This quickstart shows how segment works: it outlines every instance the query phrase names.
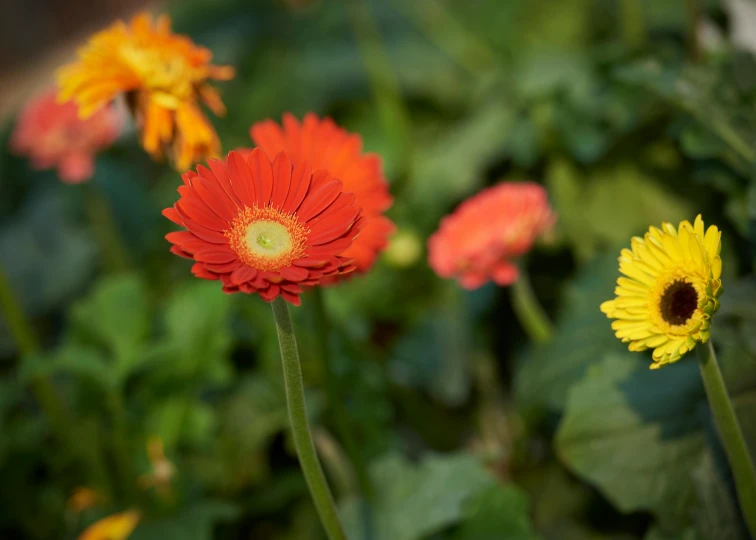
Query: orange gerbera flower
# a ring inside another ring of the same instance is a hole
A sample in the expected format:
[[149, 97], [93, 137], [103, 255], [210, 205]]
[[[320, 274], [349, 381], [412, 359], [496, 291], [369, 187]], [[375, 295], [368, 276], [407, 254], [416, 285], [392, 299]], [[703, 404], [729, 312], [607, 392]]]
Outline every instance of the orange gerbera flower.
[[502, 286], [514, 283], [518, 277], [518, 270], [512, 259], [527, 253], [536, 239], [552, 227], [555, 217], [548, 203], [546, 191], [538, 184], [506, 182], [485, 190], [462, 203], [453, 213], [442, 220], [439, 229], [429, 240], [429, 264], [440, 277], [457, 278], [462, 286], [468, 289], [476, 289], [491, 280]]
[[261, 149], [256, 149], [248, 153], [231, 152], [226, 161], [209, 160], [209, 168], [200, 166], [182, 176], [185, 185], [179, 187], [180, 199], [173, 207], [163, 211], [164, 216], [188, 230], [169, 234], [165, 237], [173, 244], [172, 253], [197, 261], [191, 269], [196, 277], [222, 281], [224, 292], [257, 293], [269, 303], [279, 296], [298, 306], [302, 287], [318, 285], [324, 278], [348, 273], [355, 269], [351, 259], [342, 255], [352, 244], [362, 225], [360, 210], [355, 204], [355, 194], [342, 193], [342, 184], [323, 169], [313, 174], [310, 165], [303, 161], [294, 167], [285, 153], [279, 153], [272, 162]]
[[343, 255], [353, 259], [358, 271], [363, 272], [371, 268], [380, 252], [386, 248], [389, 235], [395, 230], [395, 225], [383, 214], [393, 203], [382, 169], [380, 156], [362, 153], [362, 140], [359, 135], [350, 133], [338, 126], [330, 118], [320, 119], [313, 113], [306, 115], [301, 123], [292, 115], [284, 114], [282, 126], [271, 120], [255, 123], [250, 130], [251, 139], [272, 159], [279, 151], [285, 151], [295, 166], [308, 161], [314, 170], [324, 169], [343, 182], [345, 190], [356, 194], [356, 205], [362, 208], [365, 224], [360, 235]]
[[214, 129], [199, 107], [200, 99], [217, 115], [225, 115], [225, 108], [216, 90], [206, 83], [209, 79], [228, 80], [235, 74], [232, 67], [211, 65], [212, 54], [207, 48], [197, 46], [187, 37], [172, 33], [168, 16], [161, 16], [154, 22], [149, 14], [141, 13], [133, 18], [129, 24], [119, 21], [107, 29], [95, 34], [79, 52], [79, 60], [60, 69], [58, 75], [60, 90], [59, 98], [64, 101], [72, 99], [79, 105], [81, 117], [86, 118], [121, 94], [125, 95], [141, 131], [141, 142], [146, 151], [156, 159], [166, 154], [174, 161], [177, 168], [183, 170], [201, 160], [219, 153], [220, 143]]
[[66, 183], [76, 184], [90, 179], [94, 172], [94, 155], [99, 151], [111, 145], [118, 137], [124, 121], [113, 106], [104, 107], [84, 121], [79, 118], [77, 106], [71, 101], [61, 104], [56, 101], [55, 90], [51, 90], [29, 100], [20, 113], [10, 141], [11, 149], [16, 153], [29, 156], [33, 167], [39, 169], [56, 168], [60, 179]]

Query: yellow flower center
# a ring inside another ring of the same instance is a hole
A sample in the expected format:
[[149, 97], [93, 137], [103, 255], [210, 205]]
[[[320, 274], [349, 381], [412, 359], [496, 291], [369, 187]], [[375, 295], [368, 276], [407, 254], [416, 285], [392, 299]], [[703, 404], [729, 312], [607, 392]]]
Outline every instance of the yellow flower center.
[[232, 221], [232, 227], [223, 233], [229, 240], [229, 244], [244, 264], [257, 269], [267, 271], [277, 271], [289, 265], [304, 254], [306, 239], [310, 231], [294, 214], [288, 214], [270, 207], [259, 208], [255, 206], [251, 208], [247, 207]]
[[155, 99], [162, 105], [170, 109], [176, 109], [180, 103], [193, 95], [193, 82], [192, 69], [183, 56], [162, 49], [141, 47], [132, 43], [126, 43], [120, 49], [120, 54], [122, 58], [139, 78], [142, 86], [154, 92]]

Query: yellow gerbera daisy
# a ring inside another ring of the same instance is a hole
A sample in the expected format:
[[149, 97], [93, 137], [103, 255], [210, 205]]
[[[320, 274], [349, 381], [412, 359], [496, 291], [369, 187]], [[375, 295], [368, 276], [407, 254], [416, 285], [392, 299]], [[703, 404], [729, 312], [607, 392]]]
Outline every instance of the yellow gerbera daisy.
[[683, 220], [677, 229], [671, 223], [664, 223], [661, 229], [652, 226], [643, 238], [634, 237], [631, 242], [632, 250], [623, 249], [619, 258], [621, 272], [626, 277], [619, 277], [615, 291], [617, 298], [603, 303], [600, 308], [611, 320], [617, 337], [628, 343], [630, 352], [653, 349], [651, 370], [678, 360], [699, 342], [704, 343], [709, 340], [711, 318], [719, 306], [718, 298], [722, 292], [721, 276], [722, 264], [720, 256], [721, 234], [716, 226], [710, 226], [705, 232], [702, 217], [698, 215], [693, 225]]
[[139, 13], [127, 24], [121, 21], [94, 35], [79, 52], [79, 60], [60, 69], [58, 73], [59, 101], [73, 100], [78, 104], [80, 117], [86, 118], [121, 94], [125, 95], [141, 132], [141, 144], [149, 154], [158, 159], [167, 154], [178, 169], [183, 171], [195, 163], [220, 153], [220, 143], [215, 131], [199, 106], [201, 100], [217, 115], [224, 115], [225, 108], [216, 90], [206, 83], [209, 79], [228, 80], [234, 76], [233, 67], [211, 65], [212, 54], [207, 48], [197, 46], [187, 37], [172, 33], [168, 16], [161, 16], [154, 21], [148, 13]]

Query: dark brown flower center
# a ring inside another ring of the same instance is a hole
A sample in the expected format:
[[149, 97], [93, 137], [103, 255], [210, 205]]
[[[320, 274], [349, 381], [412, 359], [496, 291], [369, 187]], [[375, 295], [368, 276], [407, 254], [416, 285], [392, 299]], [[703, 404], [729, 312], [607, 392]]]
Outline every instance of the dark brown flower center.
[[676, 280], [666, 288], [661, 298], [660, 307], [662, 318], [668, 323], [672, 325], [683, 325], [692, 317], [698, 305], [698, 295], [696, 290], [692, 284], [686, 281], [680, 280]]

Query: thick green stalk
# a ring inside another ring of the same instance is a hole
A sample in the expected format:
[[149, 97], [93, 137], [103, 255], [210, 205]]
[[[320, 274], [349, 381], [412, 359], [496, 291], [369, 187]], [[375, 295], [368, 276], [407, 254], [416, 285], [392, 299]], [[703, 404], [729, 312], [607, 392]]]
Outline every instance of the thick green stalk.
[[127, 271], [130, 267], [129, 255], [118, 231], [111, 211], [106, 200], [96, 191], [95, 187], [85, 183], [87, 213], [107, 271], [113, 273]]
[[520, 274], [516, 282], [511, 286], [512, 302], [515, 313], [520, 323], [527, 334], [534, 342], [539, 343], [548, 342], [553, 334], [553, 327], [530, 285], [530, 281], [528, 276], [524, 269], [520, 269]]
[[710, 407], [734, 477], [740, 506], [751, 534], [756, 539], [756, 470], [747, 446], [734, 409], [726, 388], [711, 341], [707, 344], [697, 347], [700, 369]]
[[286, 301], [279, 296], [272, 302], [272, 306], [280, 347], [289, 416], [295, 444], [301, 467], [320, 518], [330, 540], [346, 540], [331, 492], [317, 456], [308, 422], [302, 375], [297, 345], [292, 322]]

